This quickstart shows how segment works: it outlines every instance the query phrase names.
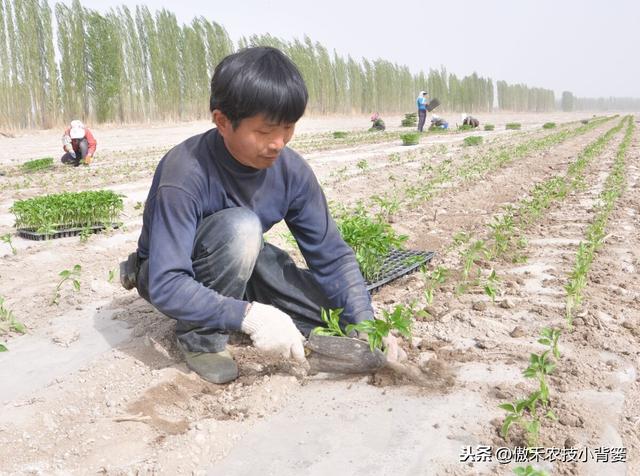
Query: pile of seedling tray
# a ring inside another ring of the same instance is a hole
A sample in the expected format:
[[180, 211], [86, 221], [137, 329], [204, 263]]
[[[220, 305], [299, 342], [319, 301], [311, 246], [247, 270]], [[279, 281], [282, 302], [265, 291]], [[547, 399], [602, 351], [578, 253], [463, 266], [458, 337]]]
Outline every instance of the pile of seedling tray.
[[406, 113], [404, 119], [402, 119], [401, 124], [402, 127], [415, 127], [417, 124], [417, 113], [413, 112], [414, 113]]
[[79, 235], [83, 233], [95, 233], [108, 227], [115, 228], [119, 225], [119, 216], [123, 209], [122, 197], [112, 191], [106, 190], [99, 191], [69, 192], [16, 201], [10, 210], [15, 216], [16, 220], [15, 225], [18, 235], [24, 238], [32, 240], [45, 240]]

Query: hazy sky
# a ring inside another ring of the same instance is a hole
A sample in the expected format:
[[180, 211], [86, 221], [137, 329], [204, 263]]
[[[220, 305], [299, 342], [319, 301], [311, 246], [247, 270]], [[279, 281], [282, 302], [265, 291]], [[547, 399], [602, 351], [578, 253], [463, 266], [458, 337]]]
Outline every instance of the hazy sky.
[[175, 13], [182, 24], [201, 15], [224, 26], [233, 40], [256, 33], [267, 33], [288, 40], [305, 35], [344, 56], [386, 59], [407, 66], [414, 72], [443, 66], [460, 77], [473, 72], [499, 80], [552, 89], [558, 94], [567, 89], [578, 96], [640, 96], [640, 0], [474, 0], [443, 0], [439, 2], [411, 0], [323, 0], [310, 2], [303, 0], [170, 1], [166, 0], [80, 0], [84, 6], [103, 12], [113, 6], [145, 4], [152, 10], [165, 8]]

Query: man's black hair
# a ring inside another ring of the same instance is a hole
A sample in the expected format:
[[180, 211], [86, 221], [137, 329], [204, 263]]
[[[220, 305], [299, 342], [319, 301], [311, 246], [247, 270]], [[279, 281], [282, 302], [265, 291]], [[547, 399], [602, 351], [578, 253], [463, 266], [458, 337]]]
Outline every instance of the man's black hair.
[[303, 115], [308, 99], [308, 92], [302, 76], [293, 62], [278, 49], [270, 47], [254, 47], [245, 49], [224, 58], [215, 69], [211, 82], [210, 110], [218, 109], [229, 118], [234, 128], [238, 126], [241, 120], [263, 113], [267, 120], [277, 123], [295, 123]]

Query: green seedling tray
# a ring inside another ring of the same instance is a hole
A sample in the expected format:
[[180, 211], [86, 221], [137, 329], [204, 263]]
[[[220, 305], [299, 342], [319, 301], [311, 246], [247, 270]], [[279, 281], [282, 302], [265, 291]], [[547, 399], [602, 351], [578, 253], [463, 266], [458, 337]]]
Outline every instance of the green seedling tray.
[[372, 292], [396, 279], [415, 271], [420, 267], [430, 262], [436, 253], [430, 251], [402, 250], [391, 250], [384, 260], [380, 273], [369, 281], [366, 282], [367, 290]]
[[[40, 233], [31, 229], [17, 229], [18, 236], [29, 240], [40, 241], [68, 237], [79, 236], [84, 230], [88, 230], [91, 233], [97, 233], [105, 229], [108, 226], [104, 224], [97, 224], [93, 226], [81, 228], [72, 228], [60, 229], [50, 233]], [[111, 228], [119, 228], [117, 223], [110, 224]]]

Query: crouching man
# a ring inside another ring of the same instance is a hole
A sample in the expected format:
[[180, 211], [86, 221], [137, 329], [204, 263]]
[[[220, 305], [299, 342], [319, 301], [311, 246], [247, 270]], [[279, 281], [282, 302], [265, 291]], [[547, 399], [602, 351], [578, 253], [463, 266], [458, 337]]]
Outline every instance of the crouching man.
[[97, 142], [90, 129], [83, 124], [80, 120], [73, 120], [65, 130], [62, 138], [63, 148], [65, 153], [61, 158], [61, 162], [68, 165], [72, 165], [76, 167], [81, 164], [88, 165], [92, 162], [97, 146]]
[[[176, 328], [177, 342], [189, 367], [206, 380], [216, 383], [225, 383], [238, 377], [238, 367], [226, 347], [229, 331], [241, 331], [249, 335], [256, 349], [301, 361], [305, 361], [304, 340], [315, 326], [322, 325], [320, 308], [343, 308], [343, 325], [374, 318], [370, 298], [353, 252], [342, 239], [330, 214], [324, 194], [310, 167], [298, 154], [286, 146], [293, 136], [295, 125], [304, 112], [308, 97], [306, 86], [296, 66], [279, 50], [268, 47], [246, 48], [225, 58], [216, 68], [211, 83], [210, 109], [216, 128], [188, 139], [167, 153], [157, 167], [146, 203], [138, 248], [121, 267], [121, 278], [125, 288], [136, 286], [140, 295], [163, 313], [177, 320]], [[286, 221], [310, 269], [299, 269], [284, 250], [263, 241], [263, 233], [282, 220]], [[386, 342], [391, 360], [397, 355], [397, 342], [391, 335]]]

